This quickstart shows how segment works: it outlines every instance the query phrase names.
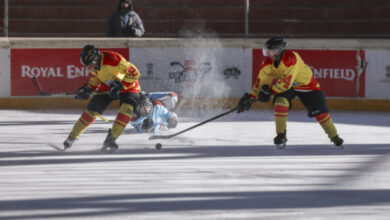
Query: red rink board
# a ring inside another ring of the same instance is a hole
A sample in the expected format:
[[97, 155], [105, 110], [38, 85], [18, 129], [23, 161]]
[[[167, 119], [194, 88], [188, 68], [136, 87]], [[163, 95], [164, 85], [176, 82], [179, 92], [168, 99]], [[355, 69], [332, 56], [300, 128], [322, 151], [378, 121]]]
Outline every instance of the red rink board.
[[[39, 93], [34, 86], [31, 77], [35, 76], [44, 92], [49, 93], [73, 93], [81, 86], [89, 80], [90, 75], [87, 69], [80, 64], [79, 58], [81, 49], [11, 49], [11, 96], [32, 96], [39, 95]], [[129, 49], [125, 48], [121, 48], [119, 49], [101, 49], [104, 50], [115, 51], [123, 55], [127, 59], [129, 59]]]

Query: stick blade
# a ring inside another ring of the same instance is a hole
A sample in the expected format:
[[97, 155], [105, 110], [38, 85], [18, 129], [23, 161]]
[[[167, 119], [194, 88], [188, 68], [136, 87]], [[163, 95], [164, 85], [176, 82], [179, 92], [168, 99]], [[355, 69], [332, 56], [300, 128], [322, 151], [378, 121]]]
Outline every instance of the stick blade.
[[164, 139], [168, 139], [172, 136], [170, 135], [153, 135], [149, 137], [149, 140]]

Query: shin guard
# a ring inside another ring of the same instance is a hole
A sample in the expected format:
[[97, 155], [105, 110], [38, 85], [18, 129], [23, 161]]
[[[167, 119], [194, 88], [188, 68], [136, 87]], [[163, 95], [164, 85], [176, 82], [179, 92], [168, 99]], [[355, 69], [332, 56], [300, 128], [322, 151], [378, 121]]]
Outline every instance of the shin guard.
[[286, 126], [288, 114], [289, 106], [290, 105], [288, 99], [287, 99], [283, 97], [279, 97], [275, 100], [274, 107], [274, 118], [276, 127], [276, 131], [279, 135], [279, 133], [284, 133], [286, 130]]
[[128, 123], [130, 122], [133, 112], [134, 109], [132, 105], [125, 103], [121, 105], [119, 113], [118, 113], [116, 118], [112, 127], [111, 133], [113, 138], [115, 139], [120, 136], [123, 132]]
[[334, 125], [333, 121], [330, 116], [328, 112], [320, 114], [316, 116], [315, 117], [318, 122], [319, 122], [321, 126], [327, 134], [330, 139], [335, 138], [333, 137], [337, 136], [337, 131]]
[[79, 119], [75, 124], [69, 136], [76, 139], [84, 132], [86, 128], [94, 122], [96, 118], [99, 114], [97, 112], [93, 112], [89, 110], [85, 110], [82, 114]]

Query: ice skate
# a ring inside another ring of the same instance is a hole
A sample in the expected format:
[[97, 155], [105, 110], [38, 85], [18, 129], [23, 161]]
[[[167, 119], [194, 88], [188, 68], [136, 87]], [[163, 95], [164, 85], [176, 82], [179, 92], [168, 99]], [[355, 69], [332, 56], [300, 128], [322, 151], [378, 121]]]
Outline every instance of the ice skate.
[[286, 148], [286, 144], [287, 140], [286, 135], [286, 131], [283, 133], [278, 133], [276, 137], [274, 138], [274, 142], [276, 149], [281, 150], [285, 150]]
[[343, 144], [344, 141], [337, 135], [335, 137], [331, 138], [331, 142], [333, 142], [335, 146], [340, 148], [343, 149], [344, 149]]
[[63, 142], [64, 148], [64, 150], [66, 150], [72, 146], [76, 139], [77, 138], [74, 138], [70, 136], [68, 136], [68, 138]]
[[101, 150], [104, 152], [115, 152], [118, 148], [119, 147], [117, 143], [115, 142], [115, 138], [113, 138], [111, 133], [111, 129], [109, 129], [108, 132], [107, 136], [103, 144], [103, 146]]

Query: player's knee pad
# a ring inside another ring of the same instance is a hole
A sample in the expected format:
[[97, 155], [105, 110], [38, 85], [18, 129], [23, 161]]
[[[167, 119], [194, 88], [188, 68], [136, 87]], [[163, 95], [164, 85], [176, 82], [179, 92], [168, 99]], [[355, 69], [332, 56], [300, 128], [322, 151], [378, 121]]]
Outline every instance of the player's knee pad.
[[120, 108], [119, 113], [123, 114], [131, 118], [132, 114], [133, 116], [134, 110], [134, 106], [130, 104], [125, 103], [123, 104], [122, 104]]
[[287, 98], [283, 97], [282, 97], [278, 96], [280, 97], [275, 97], [274, 102], [274, 106], [277, 106], [290, 107], [290, 102]]
[[280, 98], [284, 98], [288, 102], [289, 108], [290, 109], [292, 108], [292, 104], [291, 100], [295, 97], [296, 94], [294, 90], [292, 88], [286, 91], [287, 92], [280, 93], [276, 95], [275, 96], [274, 100], [273, 101], [274, 106], [275, 104], [278, 99], [280, 100]]

